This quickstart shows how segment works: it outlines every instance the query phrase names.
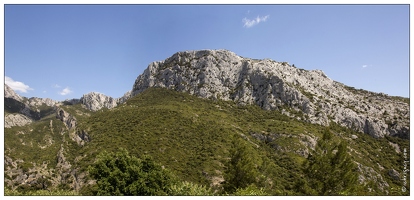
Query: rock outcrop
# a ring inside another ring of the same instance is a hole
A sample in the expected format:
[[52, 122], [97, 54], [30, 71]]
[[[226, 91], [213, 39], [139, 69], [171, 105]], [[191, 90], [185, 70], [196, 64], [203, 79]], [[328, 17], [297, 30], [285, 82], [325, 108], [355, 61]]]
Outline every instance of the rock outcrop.
[[328, 125], [332, 121], [360, 132], [366, 133], [376, 138], [383, 137], [387, 135], [409, 138], [409, 104], [395, 97], [391, 97], [383, 94], [356, 89], [330, 79], [320, 70], [306, 70], [297, 68], [286, 62], [278, 62], [267, 59], [260, 60], [241, 57], [232, 52], [225, 50], [201, 50], [199, 51], [191, 51], [179, 52], [163, 61], [152, 62], [148, 67], [135, 81], [132, 91], [131, 96], [138, 94], [150, 87], [162, 87], [190, 93], [203, 98], [231, 100], [243, 105], [248, 104], [256, 104], [266, 110], [280, 110], [286, 112], [290, 109], [294, 111], [286, 114], [290, 114], [299, 112], [303, 114], [295, 117], [315, 124]]
[[85, 143], [90, 141], [90, 137], [88, 133], [84, 130], [79, 130], [77, 127], [77, 119], [71, 114], [67, 112], [63, 109], [57, 106], [56, 111], [56, 118], [63, 122], [69, 133], [69, 137], [79, 145], [83, 146]]
[[386, 193], [388, 193], [387, 189], [389, 188], [389, 184], [385, 181], [382, 175], [376, 171], [371, 167], [365, 166], [357, 162], [355, 162], [357, 165], [357, 171], [360, 173], [358, 177], [358, 180], [360, 184], [364, 184], [370, 181], [373, 181], [377, 185], [379, 190], [384, 191], [384, 189]]
[[107, 96], [101, 93], [96, 92], [92, 92], [87, 94], [84, 94], [80, 101], [87, 109], [93, 111], [97, 111], [103, 108], [111, 109], [117, 106], [118, 105], [123, 103], [131, 97], [131, 91], [127, 91], [122, 97], [118, 98], [113, 98], [109, 96]]
[[23, 102], [23, 97], [22, 97], [16, 93], [15, 92], [15, 91], [6, 84], [4, 84], [5, 89], [4, 92], [4, 96], [5, 98], [9, 98], [14, 99], [21, 102], [22, 100]]
[[22, 97], [14, 92], [6, 83], [5, 85], [5, 96], [4, 100], [5, 104], [5, 110], [10, 113], [20, 113], [33, 120], [38, 120], [44, 116], [48, 115], [53, 113], [54, 106], [60, 102], [47, 98], [40, 98], [34, 97], [30, 98]]
[[6, 128], [10, 128], [14, 126], [24, 126], [28, 124], [32, 123], [32, 120], [24, 115], [20, 114], [9, 114], [5, 116], [4, 123], [5, 121], [4, 127]]
[[103, 108], [107, 108], [110, 109], [114, 107], [118, 104], [116, 99], [113, 98], [97, 92], [90, 92], [92, 93], [85, 94], [81, 99], [82, 104], [86, 106], [86, 108], [90, 110], [95, 111], [99, 110]]
[[70, 114], [61, 108], [58, 107], [56, 110], [56, 118], [57, 118], [63, 122], [69, 131], [70, 130], [76, 128], [77, 121], [75, 117], [74, 117]]
[[31, 107], [38, 107], [43, 105], [44, 103], [47, 106], [51, 107], [55, 106], [58, 102], [58, 101], [53, 100], [49, 98], [42, 98], [32, 97], [28, 99], [28, 105]]

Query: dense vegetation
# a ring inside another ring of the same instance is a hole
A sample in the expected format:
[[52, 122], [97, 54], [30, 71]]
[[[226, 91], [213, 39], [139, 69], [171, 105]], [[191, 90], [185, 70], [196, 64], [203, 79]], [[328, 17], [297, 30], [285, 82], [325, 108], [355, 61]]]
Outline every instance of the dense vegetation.
[[[409, 159], [409, 140], [392, 137], [375, 139], [365, 134], [358, 133], [333, 123], [328, 127], [310, 124], [284, 115], [279, 111], [266, 111], [254, 105], [248, 106], [241, 106], [231, 102], [217, 100], [201, 99], [188, 94], [160, 88], [151, 88], [113, 109], [88, 113], [79, 105], [65, 105], [64, 109], [78, 118], [78, 129], [87, 131], [92, 140], [81, 147], [69, 139], [66, 134], [55, 134], [56, 130], [63, 130], [61, 122], [51, 116], [45, 118], [29, 126], [5, 129], [5, 154], [13, 158], [21, 158], [27, 163], [42, 163], [45, 159], [52, 167], [56, 162], [56, 155], [61, 144], [65, 144], [67, 159], [82, 172], [89, 173], [88, 179], [97, 180], [97, 185], [84, 187], [75, 194], [82, 195], [388, 195], [409, 195], [409, 172], [406, 192], [402, 192], [403, 181], [393, 179], [388, 173], [391, 168], [401, 173], [404, 166], [403, 149], [407, 151]], [[360, 170], [355, 162], [371, 168], [380, 174], [390, 186], [384, 189], [379, 182]], [[34, 145], [23, 145], [22, 141], [42, 144], [47, 134], [55, 141], [44, 150]], [[364, 176], [366, 181], [361, 185], [358, 180], [360, 173]], [[401, 152], [397, 153], [395, 149], [390, 143], [399, 145]], [[310, 146], [312, 138], [318, 141], [314, 148]], [[155, 181], [154, 184], [143, 181], [143, 177]], [[20, 131], [31, 132], [31, 134], [15, 135]], [[145, 163], [150, 165], [149, 171], [143, 168]], [[358, 139], [351, 139], [351, 135], [356, 135]], [[40, 153], [26, 154], [33, 151]], [[51, 120], [53, 129], [49, 128]]]

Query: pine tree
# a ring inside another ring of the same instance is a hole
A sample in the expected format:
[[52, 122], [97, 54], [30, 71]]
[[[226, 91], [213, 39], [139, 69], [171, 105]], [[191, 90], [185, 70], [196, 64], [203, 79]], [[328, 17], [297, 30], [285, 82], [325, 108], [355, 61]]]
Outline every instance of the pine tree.
[[325, 129], [322, 140], [318, 141], [315, 151], [310, 155], [304, 165], [305, 181], [302, 181], [297, 187], [303, 193], [310, 195], [347, 195], [354, 194], [357, 182], [356, 164], [352, 160], [347, 152], [347, 145], [343, 142], [337, 144], [332, 141], [332, 134], [329, 129]]
[[238, 189], [242, 189], [248, 187], [248, 186], [257, 182], [257, 177], [259, 177], [258, 167], [260, 164], [260, 160], [256, 154], [255, 155], [254, 149], [241, 139], [237, 138], [238, 139], [233, 139], [232, 144], [230, 151], [230, 160], [226, 164], [226, 169], [224, 175], [225, 182], [223, 186], [225, 191], [229, 193], [233, 193]]

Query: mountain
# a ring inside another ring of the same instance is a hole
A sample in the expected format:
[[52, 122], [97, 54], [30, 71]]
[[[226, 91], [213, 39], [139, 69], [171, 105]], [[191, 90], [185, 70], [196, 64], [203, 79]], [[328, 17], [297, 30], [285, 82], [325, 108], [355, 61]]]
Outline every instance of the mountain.
[[[409, 103], [394, 97], [362, 90], [358, 90], [330, 79], [321, 70], [309, 70], [300, 69], [290, 65], [286, 62], [278, 62], [266, 59], [260, 60], [245, 58], [238, 56], [234, 53], [226, 50], [203, 50], [201, 51], [191, 51], [179, 52], [164, 61], [151, 63], [145, 71], [137, 78], [133, 87], [132, 94], [136, 95], [150, 87], [162, 87], [190, 93], [203, 98], [231, 100], [243, 105], [250, 104], [255, 104], [267, 110], [279, 110], [311, 123], [327, 126], [330, 122], [334, 122], [357, 131], [366, 133], [376, 138], [383, 137], [388, 135], [409, 138]], [[285, 107], [294, 108], [294, 113], [287, 112]]]
[[[5, 126], [4, 130], [5, 146], [5, 187], [15, 191], [50, 190], [71, 190], [79, 194], [88, 194], [97, 182], [89, 176], [88, 168], [102, 151], [114, 152], [119, 148], [127, 149], [134, 156], [150, 155], [164, 167], [172, 171], [179, 179], [210, 187], [215, 191], [221, 191], [235, 139], [242, 139], [249, 148], [249, 154], [256, 163], [261, 183], [256, 185], [273, 195], [310, 195], [300, 185], [314, 183], [306, 178], [305, 163], [315, 157], [324, 156], [316, 151], [326, 132], [333, 134], [328, 146], [335, 149], [338, 143], [347, 143], [346, 151], [356, 166], [353, 172], [357, 174], [357, 195], [409, 195], [409, 176], [406, 172], [404, 163], [409, 155], [409, 99], [355, 89], [330, 79], [321, 71], [299, 69], [285, 62], [244, 58], [226, 50], [181, 51], [163, 61], [153, 62], [136, 80], [132, 87], [123, 97], [115, 98], [96, 92], [85, 94], [80, 98], [59, 102], [49, 99], [21, 97], [5, 84]], [[407, 188], [406, 193], [402, 192], [401, 188]]]

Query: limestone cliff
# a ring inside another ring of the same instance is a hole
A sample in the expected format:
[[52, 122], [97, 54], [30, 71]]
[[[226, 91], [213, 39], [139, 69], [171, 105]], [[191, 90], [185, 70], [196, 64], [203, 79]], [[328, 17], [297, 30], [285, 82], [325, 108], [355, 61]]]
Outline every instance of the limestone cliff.
[[335, 81], [326, 76], [322, 70], [306, 70], [297, 68], [286, 62], [279, 62], [267, 59], [260, 60], [241, 57], [232, 52], [225, 50], [202, 50], [179, 52], [164, 60], [151, 63], [148, 67], [136, 80], [133, 86], [131, 96], [137, 95], [149, 87], [162, 87], [190, 93], [203, 98], [230, 100], [243, 104], [256, 104], [266, 110], [280, 110], [290, 115], [288, 107], [303, 114], [295, 117], [316, 124], [327, 125], [332, 121], [339, 124], [370, 135], [377, 138], [388, 135], [409, 138], [409, 104], [397, 98], [380, 93], [358, 90]]
[[124, 102], [131, 97], [131, 93], [130, 91], [126, 93], [122, 97], [118, 98], [113, 98], [109, 96], [107, 96], [101, 93], [96, 92], [92, 92], [87, 94], [84, 94], [80, 101], [88, 110], [95, 111], [99, 110], [103, 108], [111, 109]]

